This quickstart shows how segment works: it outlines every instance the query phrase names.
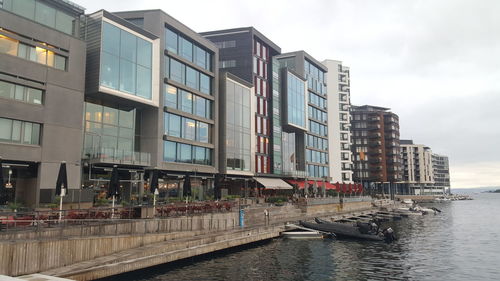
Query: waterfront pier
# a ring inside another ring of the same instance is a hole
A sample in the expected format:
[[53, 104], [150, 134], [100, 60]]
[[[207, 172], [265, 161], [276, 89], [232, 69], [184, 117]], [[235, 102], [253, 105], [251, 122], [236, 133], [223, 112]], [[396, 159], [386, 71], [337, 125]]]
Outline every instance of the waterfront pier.
[[364, 215], [378, 211], [372, 205], [371, 198], [352, 198], [350, 202], [334, 202], [329, 198], [313, 198], [294, 204], [285, 204], [281, 206], [266, 204], [259, 205], [255, 204], [242, 207], [244, 213], [243, 228], [240, 224], [239, 209], [220, 213], [213, 213], [150, 219], [110, 220], [106, 223], [47, 228], [36, 231], [14, 231], [0, 232], [0, 274], [12, 276], [21, 276], [35, 273], [77, 280], [92, 280], [191, 257], [278, 237], [283, 230], [286, 223], [310, 219], [316, 216], [331, 218], [351, 217], [355, 215]]

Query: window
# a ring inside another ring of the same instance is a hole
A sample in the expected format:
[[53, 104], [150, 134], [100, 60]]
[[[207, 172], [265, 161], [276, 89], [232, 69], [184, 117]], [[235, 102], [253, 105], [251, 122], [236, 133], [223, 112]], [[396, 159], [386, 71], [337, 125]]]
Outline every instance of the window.
[[[102, 45], [100, 83], [103, 86], [141, 97], [150, 100], [152, 99], [152, 44], [107, 22], [103, 22], [102, 29]], [[58, 62], [56, 57], [56, 65], [63, 65]]]
[[192, 68], [188, 66], [186, 66], [186, 86], [196, 89], [199, 89], [198, 72]]
[[41, 1], [35, 0], [4, 0], [0, 2], [0, 7], [21, 16], [58, 30], [68, 34], [73, 34], [73, 24], [74, 18], [45, 4]]
[[166, 86], [165, 84], [165, 106], [177, 109], [178, 108], [177, 105], [178, 104], [177, 99], [177, 95], [178, 89], [175, 87], [167, 84]]
[[190, 61], [193, 61], [193, 44], [189, 41], [186, 39], [182, 37], [180, 37], [179, 43], [180, 55], [186, 59]]
[[205, 69], [209, 69], [210, 68], [207, 63], [208, 63], [207, 58], [207, 54], [204, 50], [197, 46], [195, 46], [195, 63], [199, 66]]
[[175, 137], [181, 137], [181, 117], [177, 115], [166, 113], [165, 114], [165, 119], [166, 117], [165, 124], [165, 130], [167, 135]]
[[168, 141], [164, 141], [164, 161], [167, 162], [175, 162], [177, 158], [176, 155], [177, 150], [176, 147], [176, 143], [174, 142]]
[[184, 138], [190, 140], [195, 140], [196, 132], [196, 124], [194, 120], [192, 119], [182, 117], [182, 138]]
[[219, 67], [222, 68], [227, 68], [236, 67], [236, 60], [227, 60], [223, 61], [220, 61], [219, 63]]
[[168, 141], [164, 141], [164, 162], [173, 162], [192, 163], [200, 165], [212, 165], [212, 149], [180, 143]]
[[9, 82], [0, 81], [0, 97], [10, 99], [14, 99], [34, 104], [42, 104], [42, 90], [14, 84]]
[[177, 54], [178, 52], [178, 34], [173, 31], [167, 28], [166, 31], [166, 49], [169, 51]]
[[27, 122], [4, 118], [0, 118], [0, 141], [4, 142], [19, 143], [37, 145], [40, 143], [40, 133], [41, 125], [36, 123]]
[[181, 106], [180, 110], [181, 110], [188, 113], [193, 113], [193, 95], [190, 93], [186, 91], [180, 90], [181, 94]]
[[196, 140], [200, 142], [209, 143], [209, 125], [205, 123], [197, 121], [197, 138]]
[[226, 48], [231, 48], [236, 47], [236, 41], [234, 40], [230, 40], [232, 41], [227, 41], [215, 42], [215, 45], [219, 48], [221, 49]]
[[200, 91], [203, 93], [207, 94], [211, 94], [211, 88], [210, 77], [204, 74], [200, 73]]
[[210, 118], [207, 114], [207, 102], [209, 105], [210, 101], [198, 96], [194, 96], [195, 100], [195, 115], [206, 118]]

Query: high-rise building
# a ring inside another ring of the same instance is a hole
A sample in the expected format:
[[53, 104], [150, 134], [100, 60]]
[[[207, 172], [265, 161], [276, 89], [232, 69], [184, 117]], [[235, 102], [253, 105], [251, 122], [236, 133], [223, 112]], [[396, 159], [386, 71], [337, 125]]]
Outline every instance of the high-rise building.
[[449, 161], [448, 157], [443, 155], [432, 153], [432, 161], [434, 176], [434, 180], [435, 184], [434, 187], [436, 194], [438, 191], [436, 190], [442, 190], [442, 194], [451, 194], [450, 185]]
[[328, 68], [304, 51], [298, 51], [280, 55], [276, 57], [280, 63], [282, 84], [282, 122], [284, 139], [294, 140], [296, 171], [305, 171], [308, 179], [319, 181], [330, 181], [328, 143], [329, 132], [328, 127], [328, 103], [326, 75]]
[[354, 168], [353, 180], [357, 182], [392, 183], [399, 182], [402, 178], [402, 171], [400, 149], [399, 118], [387, 108], [375, 106], [366, 105], [362, 106], [353, 106], [351, 111], [352, 117], [351, 123], [352, 137], [353, 169]]
[[412, 140], [401, 140], [401, 154], [403, 166], [403, 175], [402, 182], [404, 186], [403, 190], [410, 194], [428, 194], [430, 189], [432, 191], [434, 184], [434, 175], [432, 153], [430, 148], [421, 144], [414, 144]]
[[350, 90], [350, 72], [349, 67], [343, 65], [341, 61], [331, 60], [326, 60], [322, 62], [328, 69], [327, 77], [328, 91], [328, 108], [329, 160], [330, 174], [333, 182], [337, 182], [352, 183], [352, 166], [351, 135]]
[[68, 185], [69, 191], [68, 200], [79, 194], [81, 175], [82, 122], [85, 80], [85, 42], [79, 39], [80, 18], [85, 9], [69, 1], [11, 0], [2, 0], [0, 4], [0, 155], [3, 159], [3, 165], [0, 170], [6, 180], [7, 191], [0, 194], [0, 201], [21, 203], [27, 206], [36, 206], [40, 203], [52, 203], [54, 196], [57, 176], [61, 161], [67, 161]]

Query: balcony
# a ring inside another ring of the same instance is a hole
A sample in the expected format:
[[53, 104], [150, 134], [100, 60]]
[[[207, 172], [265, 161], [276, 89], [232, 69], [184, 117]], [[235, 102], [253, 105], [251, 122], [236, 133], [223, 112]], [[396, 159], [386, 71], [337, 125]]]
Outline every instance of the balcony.
[[139, 152], [128, 150], [120, 150], [113, 148], [89, 148], [84, 151], [83, 158], [93, 163], [100, 163], [119, 164], [128, 165], [147, 166], [151, 166], [151, 157], [150, 153], [143, 152]]
[[381, 133], [379, 132], [375, 132], [377, 133], [372, 133], [368, 135], [368, 138], [381, 138]]
[[382, 162], [382, 158], [380, 157], [373, 157], [369, 159], [369, 163], [371, 163], [375, 164], [380, 163]]
[[378, 155], [382, 154], [382, 149], [375, 149], [368, 152], [370, 155]]
[[381, 126], [380, 124], [377, 124], [373, 125], [369, 125], [367, 129], [370, 130], [378, 130], [382, 127]]
[[380, 141], [371, 141], [373, 142], [369, 142], [369, 146], [374, 147], [381, 146], [382, 142]]

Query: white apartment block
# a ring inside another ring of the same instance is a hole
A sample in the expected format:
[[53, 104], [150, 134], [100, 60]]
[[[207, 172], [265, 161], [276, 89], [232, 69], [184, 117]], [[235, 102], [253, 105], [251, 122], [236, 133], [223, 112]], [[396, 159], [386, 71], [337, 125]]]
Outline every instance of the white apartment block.
[[435, 184], [432, 152], [430, 148], [421, 144], [415, 144], [410, 140], [401, 140], [401, 154], [403, 161], [403, 179], [402, 183], [406, 185], [412, 194], [418, 195], [443, 194], [443, 188], [435, 188]]
[[432, 153], [432, 158], [435, 184], [434, 188], [442, 190], [443, 194], [451, 194], [450, 185], [449, 162], [449, 160], [447, 156]]
[[326, 60], [322, 62], [328, 69], [327, 77], [328, 111], [328, 139], [330, 176], [333, 182], [337, 182], [352, 183], [352, 162], [350, 122], [351, 118], [350, 111], [350, 76], [349, 67], [343, 66], [341, 61], [331, 60]]

